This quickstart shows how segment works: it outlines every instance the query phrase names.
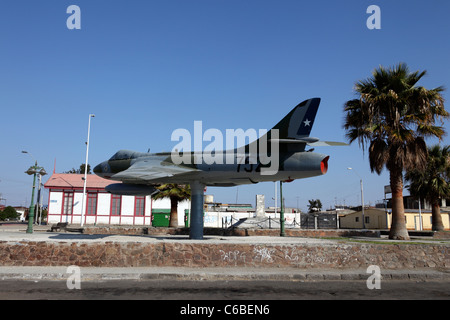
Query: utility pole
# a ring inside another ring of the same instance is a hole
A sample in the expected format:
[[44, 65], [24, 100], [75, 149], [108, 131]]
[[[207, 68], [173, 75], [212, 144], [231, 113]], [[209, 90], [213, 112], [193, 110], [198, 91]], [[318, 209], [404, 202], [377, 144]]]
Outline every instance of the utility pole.
[[280, 181], [280, 197], [281, 201], [280, 214], [280, 236], [283, 237], [285, 236], [285, 229], [284, 212], [284, 204], [282, 192], [282, 181]]
[[89, 114], [88, 128], [88, 132], [86, 146], [86, 158], [85, 165], [84, 180], [83, 191], [82, 200], [81, 217], [81, 221], [80, 226], [83, 227], [84, 221], [84, 216], [86, 205], [85, 201], [86, 195], [87, 172], [88, 168], [88, 160], [89, 146], [90, 130], [90, 126], [91, 118], [96, 116], [93, 114]]

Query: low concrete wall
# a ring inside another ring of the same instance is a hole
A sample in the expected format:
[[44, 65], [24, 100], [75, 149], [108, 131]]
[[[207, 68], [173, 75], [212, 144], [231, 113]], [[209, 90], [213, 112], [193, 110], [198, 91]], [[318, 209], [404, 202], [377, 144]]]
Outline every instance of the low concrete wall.
[[434, 235], [433, 238], [438, 239], [450, 239], [450, 231], [436, 231], [435, 233], [434, 231]]
[[0, 241], [0, 266], [66, 266], [70, 265], [104, 267], [135, 267], [158, 266], [209, 267], [253, 267], [258, 268], [271, 267], [314, 268], [334, 268], [338, 269], [355, 268], [365, 268], [369, 265], [376, 265], [384, 269], [404, 269], [423, 268], [450, 269], [450, 263], [449, 246], [429, 244], [363, 244], [359, 243], [309, 244], [275, 244], [225, 243], [218, 242], [212, 243], [201, 243], [184, 240], [176, 241], [162, 241], [157, 243], [141, 242], [87, 242]]
[[[189, 228], [142, 227], [110, 226], [88, 226], [84, 228], [83, 234], [113, 234], [136, 235], [189, 235]], [[328, 237], [349, 237], [353, 236], [374, 237], [380, 237], [380, 231], [376, 230], [361, 230], [339, 229], [321, 229], [317, 230], [303, 229], [285, 229], [286, 236], [315, 238]], [[239, 228], [232, 229], [210, 228], [204, 228], [204, 235], [240, 236], [280, 236], [280, 229], [261, 229]]]

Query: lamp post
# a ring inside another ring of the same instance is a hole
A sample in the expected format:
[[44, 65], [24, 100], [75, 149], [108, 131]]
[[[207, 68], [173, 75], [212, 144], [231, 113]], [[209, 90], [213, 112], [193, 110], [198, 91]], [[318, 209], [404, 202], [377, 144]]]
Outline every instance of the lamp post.
[[277, 207], [277, 184], [278, 183], [274, 182], [275, 191], [273, 192], [275, 193], [274, 196], [275, 197], [274, 200], [274, 216], [276, 219]]
[[88, 127], [88, 132], [86, 146], [86, 158], [85, 165], [84, 180], [83, 191], [82, 200], [81, 217], [81, 221], [80, 226], [83, 227], [84, 222], [85, 202], [86, 188], [87, 178], [88, 162], [89, 144], [90, 132], [90, 128], [91, 118], [95, 117], [95, 115], [93, 114], [89, 114]]
[[280, 213], [280, 236], [284, 237], [285, 235], [285, 229], [284, 212], [284, 207], [282, 191], [282, 181], [280, 181], [280, 196], [281, 200]]
[[363, 229], [366, 229], [365, 224], [364, 207], [364, 203], [363, 186], [363, 180], [359, 175], [353, 168], [349, 167], [346, 169], [351, 170], [360, 178], [360, 180], [361, 196], [362, 214], [362, 221]]
[[[34, 206], [34, 195], [35, 189], [36, 175], [40, 175], [41, 176], [46, 174], [46, 172], [44, 168], [39, 166], [38, 165], [37, 161], [35, 159], [35, 165], [30, 167], [27, 171], [24, 172], [28, 174], [29, 175], [33, 175], [33, 182], [32, 193], [31, 202], [29, 210], [28, 221], [28, 226], [26, 232], [27, 233], [33, 233], [33, 226], [35, 209]], [[22, 153], [25, 153], [31, 155], [30, 153], [26, 151], [22, 151]]]
[[[37, 207], [38, 210], [36, 220], [36, 224], [40, 225], [42, 221], [42, 207], [43, 199], [42, 201], [43, 192], [41, 192], [43, 184], [42, 183], [42, 176], [47, 174], [43, 168], [39, 173], [38, 191], [37, 202], [38, 206]], [[39, 218], [39, 222], [38, 220]]]

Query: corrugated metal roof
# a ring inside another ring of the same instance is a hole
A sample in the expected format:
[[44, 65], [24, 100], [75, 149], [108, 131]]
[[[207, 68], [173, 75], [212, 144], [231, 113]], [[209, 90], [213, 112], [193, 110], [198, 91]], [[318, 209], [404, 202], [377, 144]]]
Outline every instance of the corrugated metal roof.
[[[84, 174], [64, 174], [54, 173], [48, 180], [44, 185], [47, 188], [83, 188], [84, 184], [83, 177], [84, 179]], [[96, 188], [103, 189], [108, 185], [112, 183], [121, 183], [119, 182], [113, 181], [102, 178], [94, 174], [87, 174], [87, 182], [86, 184], [87, 188]]]

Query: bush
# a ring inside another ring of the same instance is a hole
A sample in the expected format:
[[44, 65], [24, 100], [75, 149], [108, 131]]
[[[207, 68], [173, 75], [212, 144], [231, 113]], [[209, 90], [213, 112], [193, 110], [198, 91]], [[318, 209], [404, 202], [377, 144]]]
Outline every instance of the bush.
[[20, 216], [20, 215], [13, 207], [9, 206], [4, 209], [4, 210], [0, 212], [0, 220], [4, 221], [7, 220], [17, 220]]

